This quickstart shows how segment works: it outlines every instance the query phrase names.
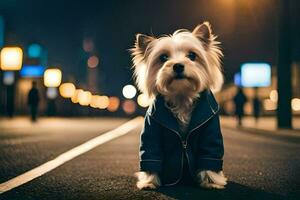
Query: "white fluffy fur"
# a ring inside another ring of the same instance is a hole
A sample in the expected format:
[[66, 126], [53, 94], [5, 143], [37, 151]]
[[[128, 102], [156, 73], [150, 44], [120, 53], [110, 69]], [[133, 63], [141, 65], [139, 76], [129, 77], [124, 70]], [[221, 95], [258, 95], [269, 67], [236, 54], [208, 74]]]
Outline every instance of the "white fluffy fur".
[[[224, 189], [226, 184], [227, 184], [227, 179], [224, 175], [223, 171], [221, 171], [217, 173], [209, 170], [205, 170], [198, 173], [197, 177], [198, 177], [199, 186], [203, 188], [212, 189]], [[144, 172], [138, 172], [134, 175], [136, 176], [138, 180], [136, 184], [137, 188], [142, 189], [154, 189], [158, 188], [161, 184], [159, 177], [156, 173]]]
[[[210, 25], [207, 21], [196, 27], [192, 32], [182, 29], [176, 31], [171, 35], [165, 35], [158, 38], [141, 34], [137, 34], [135, 46], [131, 50], [133, 58], [134, 68], [134, 75], [139, 89], [151, 99], [153, 100], [157, 94], [162, 94], [168, 106], [181, 125], [184, 130], [189, 122], [191, 113], [193, 109], [194, 100], [199, 97], [199, 93], [205, 89], [210, 89], [213, 91], [217, 91], [221, 89], [223, 82], [223, 78], [220, 61], [223, 55], [219, 47], [219, 43], [214, 35], [212, 34]], [[224, 188], [226, 181], [222, 172], [203, 171], [198, 175], [200, 186], [207, 188]], [[140, 172], [136, 174], [138, 179], [137, 187], [141, 189], [148, 188], [155, 188], [160, 186], [159, 176], [150, 172]], [[176, 79], [174, 74], [173, 67], [177, 63], [184, 64], [184, 79]], [[187, 55], [193, 51], [196, 55], [196, 60], [191, 60]], [[165, 63], [159, 59], [162, 54], [168, 55], [168, 59]]]

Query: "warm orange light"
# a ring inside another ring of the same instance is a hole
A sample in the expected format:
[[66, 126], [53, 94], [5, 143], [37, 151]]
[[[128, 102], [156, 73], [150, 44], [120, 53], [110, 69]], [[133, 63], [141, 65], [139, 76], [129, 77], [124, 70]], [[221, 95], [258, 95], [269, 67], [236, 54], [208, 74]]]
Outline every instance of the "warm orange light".
[[62, 74], [62, 73], [60, 69], [47, 69], [44, 73], [44, 85], [47, 87], [57, 87], [61, 84]]
[[71, 98], [74, 94], [76, 89], [74, 85], [75, 84], [69, 83], [62, 83], [64, 84], [60, 85], [59, 90], [61, 96], [65, 98]]
[[88, 67], [93, 68], [97, 67], [98, 63], [99, 65], [99, 60], [97, 56], [92, 56], [88, 58], [88, 63], [87, 61]]
[[122, 107], [125, 113], [127, 114], [131, 114], [135, 112], [136, 108], [136, 103], [132, 100], [125, 100], [122, 105]]
[[277, 103], [272, 101], [273, 100], [267, 99], [266, 99], [263, 101], [264, 109], [268, 111], [273, 111], [277, 109]]
[[1, 51], [1, 57], [0, 55], [1, 65], [1, 69], [5, 71], [11, 71], [20, 70], [22, 66], [23, 54], [23, 52], [21, 48], [17, 47], [4, 47]]
[[106, 109], [108, 107], [109, 103], [109, 98], [106, 96], [100, 96], [100, 103], [98, 107], [98, 108], [102, 109]]
[[278, 94], [277, 90], [273, 90], [271, 91], [269, 96], [271, 101], [276, 102], [278, 101]]
[[90, 106], [94, 108], [99, 108], [100, 103], [101, 99], [102, 98], [98, 95], [93, 95], [91, 99]]
[[294, 111], [300, 111], [300, 99], [298, 98], [293, 98], [291, 102], [291, 106]]
[[119, 107], [120, 103], [120, 101], [118, 97], [110, 97], [109, 100], [109, 104], [107, 108], [108, 111], [113, 112], [117, 111]]
[[81, 89], [76, 89], [72, 97], [71, 96], [71, 101], [74, 103], [79, 103], [79, 93], [83, 92], [83, 90]]
[[91, 92], [87, 91], [83, 91], [83, 90], [79, 92], [78, 95], [78, 100], [80, 105], [84, 106], [88, 106], [90, 104], [92, 97], [92, 96]]

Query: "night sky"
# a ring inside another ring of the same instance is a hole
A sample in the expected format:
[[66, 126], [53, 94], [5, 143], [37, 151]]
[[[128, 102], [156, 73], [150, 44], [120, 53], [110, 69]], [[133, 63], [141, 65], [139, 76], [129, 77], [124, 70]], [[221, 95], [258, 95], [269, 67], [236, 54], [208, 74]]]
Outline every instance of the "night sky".
[[[37, 42], [43, 45], [48, 51], [48, 66], [60, 66], [63, 70], [65, 82], [71, 74], [78, 84], [84, 84], [86, 79], [86, 68], [85, 64], [86, 56], [82, 48], [82, 41], [86, 36], [94, 39], [96, 47], [96, 54], [100, 57], [99, 72], [99, 87], [101, 91], [109, 95], [119, 95], [123, 84], [132, 83], [131, 59], [128, 49], [133, 45], [136, 33], [155, 34], [169, 34], [180, 28], [192, 29], [198, 24], [206, 20], [211, 22], [215, 34], [219, 36], [225, 56], [224, 61], [224, 71], [227, 82], [231, 81], [233, 74], [238, 71], [241, 63], [251, 61], [261, 61], [276, 64], [278, 31], [277, 24], [278, 17], [277, 6], [278, 0], [181, 0], [164, 0], [159, 1], [155, 0], [149, 1], [143, 0], [95, 1], [33, 0], [0, 0], [0, 14], [4, 17], [6, 28], [5, 43], [12, 45], [21, 45], [25, 48], [30, 43]], [[300, 3], [296, 0], [291, 0], [291, 38], [293, 42], [292, 56], [294, 61], [300, 60]]]

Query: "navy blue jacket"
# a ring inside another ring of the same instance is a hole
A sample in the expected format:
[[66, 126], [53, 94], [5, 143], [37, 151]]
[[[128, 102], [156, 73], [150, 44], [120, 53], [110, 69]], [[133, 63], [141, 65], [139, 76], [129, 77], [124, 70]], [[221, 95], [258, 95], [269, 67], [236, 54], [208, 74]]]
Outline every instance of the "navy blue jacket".
[[163, 185], [172, 185], [178, 183], [183, 176], [183, 167], [184, 159], [186, 157], [190, 174], [193, 178], [201, 170], [209, 170], [218, 171], [222, 170], [224, 149], [222, 136], [220, 128], [218, 112], [220, 108], [213, 95], [209, 90], [204, 90], [200, 95], [196, 102], [186, 133], [182, 133], [178, 122], [169, 109], [165, 105], [164, 97], [158, 95], [153, 106], [148, 109], [145, 118], [144, 127], [141, 134], [140, 159], [140, 170], [155, 172], [159, 174]]

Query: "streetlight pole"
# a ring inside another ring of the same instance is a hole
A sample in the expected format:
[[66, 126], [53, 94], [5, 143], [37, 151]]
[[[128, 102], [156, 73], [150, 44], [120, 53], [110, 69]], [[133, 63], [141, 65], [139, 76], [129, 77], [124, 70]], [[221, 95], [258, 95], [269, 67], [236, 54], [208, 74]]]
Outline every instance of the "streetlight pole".
[[289, 4], [289, 0], [279, 0], [279, 31], [278, 52], [277, 75], [278, 79], [277, 83], [278, 89], [278, 97], [277, 120], [277, 124], [278, 128], [292, 128], [291, 97], [292, 92], [291, 77], [291, 56], [290, 31], [290, 27]]
[[14, 112], [15, 96], [15, 84], [16, 86], [15, 80], [15, 76], [14, 71], [19, 71], [22, 67], [23, 56], [23, 52], [21, 48], [19, 47], [3, 47], [0, 53], [1, 66], [1, 69], [5, 72], [12, 73], [12, 81], [8, 83], [5, 83], [6, 87], [6, 105], [7, 113], [9, 117], [13, 117]]

